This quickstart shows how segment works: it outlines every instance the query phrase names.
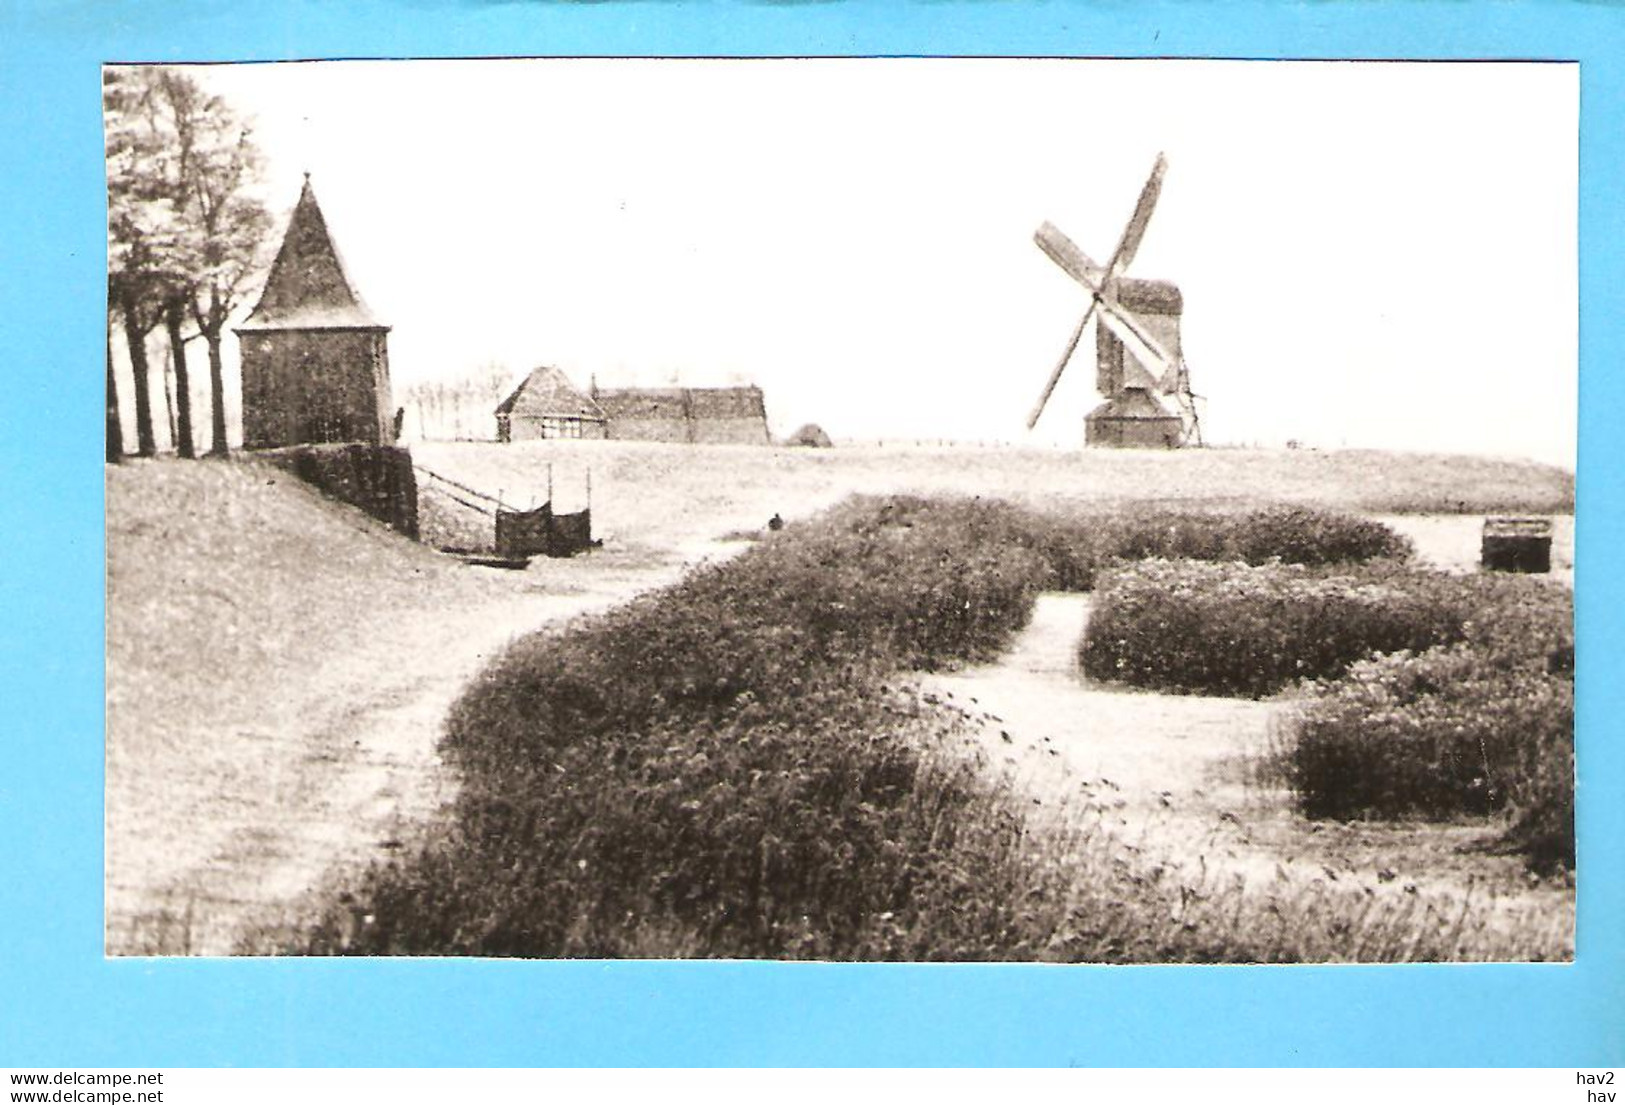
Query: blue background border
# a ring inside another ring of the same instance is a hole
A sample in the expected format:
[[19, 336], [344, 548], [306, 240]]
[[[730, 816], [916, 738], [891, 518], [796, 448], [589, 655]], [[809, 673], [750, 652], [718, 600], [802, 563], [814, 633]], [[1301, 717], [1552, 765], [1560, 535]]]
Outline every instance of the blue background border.
[[[1625, 1065], [1625, 802], [1625, 750], [1611, 721], [1619, 702], [1620, 440], [1610, 427], [1625, 377], [1625, 335], [1618, 314], [1625, 235], [1625, 8], [1572, 3], [1300, 4], [670, 4], [292, 3], [259, 12], [242, 3], [9, 3], [0, 15], [0, 378], [1, 689], [4, 767], [0, 771], [0, 1065], [573, 1065], [578, 1064]], [[1113, 968], [320, 961], [104, 961], [101, 955], [103, 572], [102, 460], [103, 189], [98, 67], [107, 60], [489, 55], [1003, 55], [1566, 59], [1582, 62], [1580, 585], [1580, 948], [1575, 966], [1360, 968]]]

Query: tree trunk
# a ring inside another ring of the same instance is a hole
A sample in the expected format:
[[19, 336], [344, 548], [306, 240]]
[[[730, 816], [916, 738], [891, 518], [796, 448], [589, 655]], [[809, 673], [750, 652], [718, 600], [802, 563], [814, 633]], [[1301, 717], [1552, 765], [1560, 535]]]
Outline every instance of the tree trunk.
[[115, 378], [111, 334], [111, 318], [109, 317], [107, 330], [106, 385], [106, 459], [108, 463], [121, 463], [123, 455], [122, 429]]
[[140, 326], [138, 297], [126, 289], [120, 296], [121, 312], [134, 381], [138, 445], [137, 453], [143, 457], [151, 457], [157, 454], [153, 432], [147, 358], [145, 344], [145, 330]]
[[220, 328], [205, 333], [208, 348], [210, 385], [212, 397], [210, 456], [224, 457], [228, 455], [228, 449], [223, 384], [223, 372]]
[[179, 436], [176, 424], [174, 393], [172, 381], [173, 375], [173, 359], [166, 355], [160, 369], [164, 402], [164, 410], [168, 435], [167, 440], [169, 449], [173, 450], [177, 447]]
[[195, 459], [195, 450], [191, 414], [191, 399], [185, 346], [181, 333], [186, 301], [180, 297], [173, 297], [166, 303], [165, 318], [176, 381], [177, 452], [183, 459]]

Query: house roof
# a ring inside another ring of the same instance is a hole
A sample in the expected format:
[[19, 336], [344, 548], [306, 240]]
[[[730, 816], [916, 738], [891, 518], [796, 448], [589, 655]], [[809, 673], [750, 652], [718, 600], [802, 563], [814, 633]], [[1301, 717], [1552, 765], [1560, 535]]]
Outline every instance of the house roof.
[[348, 278], [307, 176], [257, 305], [239, 330], [362, 328], [388, 329], [376, 320]]
[[593, 397], [608, 418], [685, 418], [687, 409], [686, 390], [679, 388], [598, 388], [593, 393]]
[[508, 414], [520, 417], [565, 417], [601, 421], [605, 419], [605, 412], [592, 398], [578, 390], [558, 367], [540, 366], [531, 372], [495, 410], [496, 415]]
[[691, 418], [697, 420], [766, 419], [762, 390], [756, 387], [727, 387], [723, 388], [639, 388], [597, 389], [593, 396], [609, 418]]
[[762, 392], [758, 387], [690, 388], [691, 408], [696, 419], [765, 419], [765, 409]]

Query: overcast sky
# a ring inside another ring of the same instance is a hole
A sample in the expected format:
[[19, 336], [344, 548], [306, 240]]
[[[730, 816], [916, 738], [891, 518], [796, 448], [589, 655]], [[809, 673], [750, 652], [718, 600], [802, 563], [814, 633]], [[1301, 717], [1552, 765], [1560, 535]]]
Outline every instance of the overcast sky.
[[951, 438], [1077, 444], [1093, 395], [1092, 340], [1087, 339], [1033, 435], [1024, 418], [1085, 303], [1084, 293], [1031, 243], [1034, 229], [1048, 218], [1099, 260], [1109, 255], [1159, 149], [1171, 168], [1132, 275], [1176, 280], [1186, 296], [1184, 347], [1210, 442], [1389, 447], [1527, 455], [1573, 467], [1577, 365], [1577, 67], [1554, 65], [943, 60], [545, 61], [270, 63], [207, 68], [203, 79], [251, 116], [271, 163], [270, 202], [285, 213], [308, 170], [355, 284], [391, 332], [390, 355], [398, 387], [501, 360], [519, 374], [538, 363], [558, 364], [580, 383], [759, 383], [776, 432], [816, 420], [837, 437]]

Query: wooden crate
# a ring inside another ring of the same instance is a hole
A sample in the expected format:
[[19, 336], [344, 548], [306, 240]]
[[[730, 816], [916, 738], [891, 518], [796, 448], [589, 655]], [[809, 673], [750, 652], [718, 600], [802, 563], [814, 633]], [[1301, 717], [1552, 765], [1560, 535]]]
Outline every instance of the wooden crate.
[[1548, 573], [1551, 565], [1552, 524], [1549, 519], [1520, 517], [1493, 517], [1485, 519], [1481, 541], [1481, 566], [1487, 570], [1529, 573]]

